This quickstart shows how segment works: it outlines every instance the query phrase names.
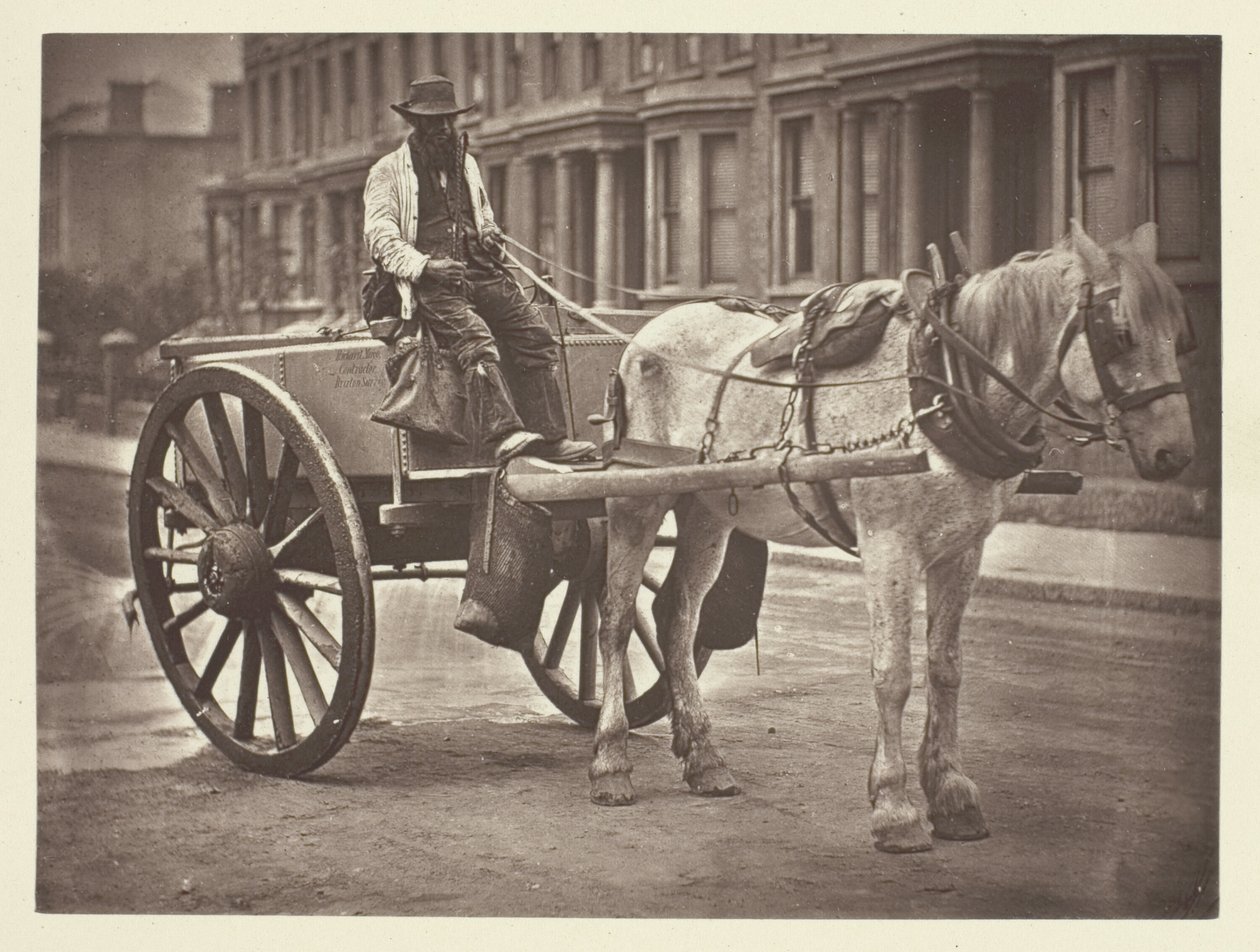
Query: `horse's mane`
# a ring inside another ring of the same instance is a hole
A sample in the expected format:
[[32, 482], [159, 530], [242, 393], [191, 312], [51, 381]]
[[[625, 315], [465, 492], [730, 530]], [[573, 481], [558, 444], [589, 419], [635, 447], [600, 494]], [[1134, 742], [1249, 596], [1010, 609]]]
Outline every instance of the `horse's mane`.
[[960, 329], [978, 348], [993, 356], [1008, 354], [1013, 360], [1013, 370], [1020, 374], [1045, 361], [1045, 353], [1035, 345], [1045, 334], [1044, 322], [1066, 316], [1074, 301], [1083, 274], [1075, 255], [1059, 248], [1041, 252], [1021, 252], [1005, 264], [971, 278], [960, 289], [956, 311]]
[[[1034, 346], [1046, 330], [1040, 323], [1066, 317], [1074, 304], [1085, 274], [1075, 254], [1059, 246], [1042, 252], [1020, 252], [1005, 264], [967, 280], [959, 292], [957, 313], [960, 328], [977, 347], [992, 355], [1011, 354], [1016, 372], [1027, 371], [1046, 356]], [[1174, 283], [1157, 265], [1121, 244], [1107, 250], [1112, 266], [1121, 275], [1122, 311], [1136, 333], [1170, 337], [1175, 319], [1182, 319], [1183, 303]]]

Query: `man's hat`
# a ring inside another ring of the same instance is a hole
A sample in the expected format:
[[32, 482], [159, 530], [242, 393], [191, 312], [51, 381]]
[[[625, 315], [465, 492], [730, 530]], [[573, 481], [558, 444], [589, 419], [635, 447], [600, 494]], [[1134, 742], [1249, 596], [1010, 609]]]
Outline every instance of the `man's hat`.
[[409, 97], [405, 103], [391, 104], [390, 108], [406, 118], [417, 117], [449, 116], [461, 114], [475, 108], [475, 104], [461, 108], [456, 103], [452, 80], [438, 74], [418, 78], [410, 84]]

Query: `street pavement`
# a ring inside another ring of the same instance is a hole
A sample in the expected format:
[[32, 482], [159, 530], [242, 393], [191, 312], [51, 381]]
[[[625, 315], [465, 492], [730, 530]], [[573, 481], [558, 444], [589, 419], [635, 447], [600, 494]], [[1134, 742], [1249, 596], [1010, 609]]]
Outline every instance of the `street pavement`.
[[[1051, 526], [1030, 523], [1000, 522], [986, 543], [978, 591], [982, 594], [1182, 612], [1214, 612], [1220, 609], [1221, 542], [1215, 538]], [[69, 466], [128, 475], [134, 455], [134, 439], [92, 432], [68, 422], [41, 422], [38, 427], [37, 458], [40, 465]], [[859, 563], [834, 549], [803, 549], [773, 546], [772, 560], [849, 571], [860, 571]]]

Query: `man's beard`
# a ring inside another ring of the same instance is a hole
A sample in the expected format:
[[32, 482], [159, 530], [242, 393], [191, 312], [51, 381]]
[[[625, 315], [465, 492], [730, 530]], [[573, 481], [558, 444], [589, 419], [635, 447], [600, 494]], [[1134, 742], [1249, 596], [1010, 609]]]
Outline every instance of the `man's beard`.
[[454, 169], [457, 161], [457, 141], [454, 136], [430, 133], [423, 137], [417, 132], [413, 134], [413, 139], [422, 160], [429, 167], [435, 169]]

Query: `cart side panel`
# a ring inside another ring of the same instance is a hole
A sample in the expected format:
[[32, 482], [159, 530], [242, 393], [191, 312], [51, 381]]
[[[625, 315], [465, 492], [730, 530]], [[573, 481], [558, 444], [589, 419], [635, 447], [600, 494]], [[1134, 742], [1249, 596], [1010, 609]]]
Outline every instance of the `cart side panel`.
[[392, 470], [392, 428], [371, 421], [370, 415], [384, 398], [388, 385], [383, 365], [388, 349], [377, 341], [356, 340], [316, 343], [226, 354], [209, 354], [186, 360], [185, 367], [224, 362], [249, 368], [272, 379], [291, 393], [314, 418], [333, 450], [340, 467], [347, 476], [388, 476]]

